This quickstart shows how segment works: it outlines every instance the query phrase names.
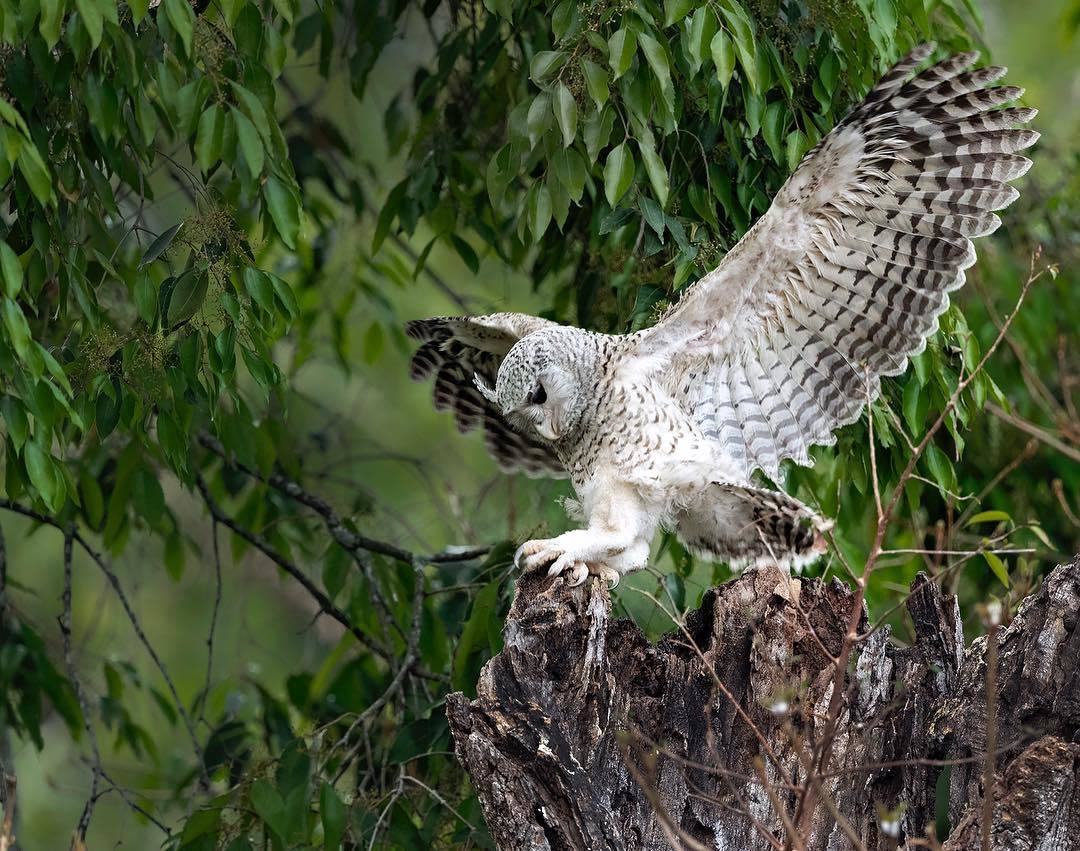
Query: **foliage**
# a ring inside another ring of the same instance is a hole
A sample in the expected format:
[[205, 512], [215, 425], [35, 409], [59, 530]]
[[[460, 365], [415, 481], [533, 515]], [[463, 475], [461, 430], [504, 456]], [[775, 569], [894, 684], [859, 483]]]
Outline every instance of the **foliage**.
[[[163, 826], [169, 848], [366, 847], [490, 846], [478, 807], [452, 755], [441, 703], [449, 690], [472, 691], [481, 663], [500, 647], [499, 625], [509, 598], [508, 544], [483, 553], [423, 556], [365, 537], [378, 487], [340, 497], [341, 516], [312, 496], [294, 378], [309, 363], [332, 361], [344, 372], [377, 370], [387, 340], [401, 341], [384, 289], [414, 283], [443, 246], [472, 270], [509, 267], [541, 283], [551, 316], [605, 330], [637, 329], [715, 263], [764, 210], [787, 173], [894, 59], [931, 35], [949, 49], [967, 47], [975, 6], [956, 0], [624, 0], [546, 5], [517, 0], [458, 3], [185, 1], [0, 0], [0, 238], [3, 507], [80, 534], [107, 552], [90, 556], [118, 590], [125, 585], [122, 556], [149, 541], [174, 580], [192, 557], [218, 565], [259, 549], [347, 629], [323, 659], [281, 681], [222, 679], [176, 697], [140, 655], [77, 671], [97, 700], [84, 706], [42, 638], [51, 625], [22, 618], [12, 600], [36, 579], [18, 563], [5, 576], [0, 710], [8, 733], [40, 744], [44, 704], [79, 737], [84, 713], [110, 751], [146, 762], [143, 780], [171, 794], [137, 804]], [[1016, 450], [1017, 437], [994, 431], [978, 413], [988, 399], [1051, 428], [1063, 428], [1071, 405], [1064, 371], [1050, 389], [1066, 418], [1059, 421], [1021, 400], [1025, 377], [1013, 363], [974, 382], [920, 468], [927, 481], [911, 483], [896, 546], [932, 543], [938, 517], [952, 530], [958, 495], [977, 493]], [[945, 315], [941, 332], [906, 377], [891, 382], [872, 415], [883, 488], [897, 478], [919, 436], [994, 335], [992, 316], [978, 307]], [[839, 520], [836, 545], [852, 564], [869, 545], [870, 472], [865, 417], [811, 471], [791, 471], [790, 485]], [[1037, 239], [1058, 263], [1075, 256], [1076, 185], [1067, 185], [1013, 215], [1026, 224], [1000, 245], [984, 285], [998, 311], [1023, 278], [1022, 259]], [[965, 516], [983, 532], [1020, 530], [1050, 558], [1076, 541], [1048, 483], [997, 489], [986, 498], [996, 513]], [[1059, 368], [1039, 339], [1047, 327], [1076, 327], [1053, 294], [1036, 294], [1019, 345], [1039, 376]], [[381, 106], [387, 157], [349, 140], [340, 127], [342, 103]], [[369, 84], [401, 38], [420, 46], [407, 87], [389, 101]], [[1015, 570], [1029, 579], [1039, 562], [993, 559], [969, 587], [976, 596]], [[179, 748], [193, 734], [181, 769], [166, 768], [149, 724], [174, 726]], [[215, 543], [200, 546], [182, 507], [186, 490], [212, 513]], [[667, 540], [674, 593], [689, 606], [685, 583], [702, 568]], [[1080, 479], [1075, 467], [1056, 470], [1064, 500], [1075, 506]], [[904, 582], [924, 561], [905, 555], [885, 575]], [[871, 603], [892, 599], [884, 583], [871, 589]]]

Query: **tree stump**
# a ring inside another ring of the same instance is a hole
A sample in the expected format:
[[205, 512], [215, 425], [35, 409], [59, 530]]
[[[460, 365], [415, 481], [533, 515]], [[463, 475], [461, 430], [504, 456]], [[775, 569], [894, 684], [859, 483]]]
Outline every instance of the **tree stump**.
[[[806, 776], [817, 778], [819, 803], [799, 834], [805, 849], [892, 849], [933, 834], [939, 782], [946, 785], [951, 832], [946, 851], [982, 849], [984, 754], [987, 735], [985, 636], [964, 650], [958, 605], [922, 574], [914, 581], [907, 605], [917, 632], [914, 645], [900, 648], [883, 627], [859, 645], [850, 669], [828, 771], [809, 771], [811, 750], [823, 734], [841, 640], [853, 600], [849, 588], [837, 580], [793, 579], [775, 569], [758, 569], [708, 592], [680, 631], [652, 645], [630, 621], [610, 619], [610, 598], [599, 581], [574, 589], [538, 573], [522, 577], [504, 629], [505, 648], [483, 668], [474, 701], [454, 693], [446, 703], [457, 754], [470, 775], [499, 849], [662, 849], [670, 847], [744, 851], [792, 847], [784, 821], [795, 822]], [[998, 636], [995, 784], [990, 808], [992, 849], [1080, 849], [1080, 746], [1073, 741], [1080, 726], [1080, 564], [1079, 560], [1056, 569]]]

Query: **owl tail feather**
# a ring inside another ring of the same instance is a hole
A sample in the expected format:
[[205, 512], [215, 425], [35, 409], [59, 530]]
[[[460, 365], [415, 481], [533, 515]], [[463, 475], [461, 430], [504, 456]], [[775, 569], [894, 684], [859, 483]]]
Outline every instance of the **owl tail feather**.
[[697, 555], [729, 563], [734, 568], [740, 569], [765, 563], [776, 564], [797, 572], [823, 554], [826, 548], [823, 534], [833, 525], [802, 502], [781, 492], [728, 483], [714, 483], [694, 502], [684, 507], [675, 517], [676, 533], [680, 541]]

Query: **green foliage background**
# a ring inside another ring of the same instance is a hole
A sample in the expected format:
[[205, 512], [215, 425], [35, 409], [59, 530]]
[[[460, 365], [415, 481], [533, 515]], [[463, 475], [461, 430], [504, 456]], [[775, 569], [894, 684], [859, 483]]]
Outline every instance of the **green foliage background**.
[[[63, 586], [63, 528], [75, 527], [101, 552], [177, 689], [179, 706], [101, 569], [78, 549], [73, 562], [73, 661], [106, 767], [86, 845], [207, 849], [322, 847], [490, 847], [476, 800], [452, 756], [441, 703], [448, 690], [472, 691], [481, 663], [500, 647], [499, 626], [512, 592], [511, 542], [567, 522], [554, 502], [564, 486], [497, 476], [475, 437], [460, 440], [421, 387], [408, 385], [403, 320], [419, 315], [510, 307], [604, 330], [636, 329], [716, 262], [762, 212], [792, 166], [900, 54], [932, 36], [946, 52], [992, 40], [996, 59], [1018, 57], [1008, 81], [1029, 85], [1047, 137], [999, 236], [981, 243], [979, 263], [929, 348], [872, 410], [883, 489], [891, 488], [917, 439], [991, 340], [1026, 278], [1035, 246], [1060, 271], [1037, 282], [1009, 340], [967, 394], [910, 483], [890, 548], [977, 551], [988, 537], [1023, 554], [987, 556], [895, 554], [873, 578], [871, 612], [889, 612], [917, 570], [931, 570], [960, 596], [969, 631], [981, 629], [976, 604], [997, 596], [1013, 606], [1043, 571], [1080, 548], [1080, 425], [1075, 414], [1078, 232], [1074, 22], [1077, 8], [1047, 1], [1015, 7], [963, 0], [627, 0], [612, 2], [248, 2], [0, 0], [0, 432], [3, 436], [3, 508], [25, 508], [55, 525], [0, 513], [6, 540], [0, 673], [3, 762], [19, 774], [19, 833], [25, 848], [66, 846], [88, 795], [92, 753], [56, 626]], [[866, 555], [874, 525], [865, 416], [810, 470], [790, 470], [787, 487], [837, 519], [838, 554], [813, 571], [842, 577]], [[641, 574], [616, 592], [616, 607], [657, 636], [671, 623], [639, 589], [690, 607], [727, 568], [695, 562], [666, 540], [655, 553], [660, 575]], [[494, 545], [488, 556], [448, 564], [345, 551], [313, 513], [258, 478], [278, 473], [327, 498], [351, 530], [427, 555], [455, 545]], [[302, 571], [367, 639], [363, 644], [318, 609], [301, 585], [208, 515], [199, 480], [226, 515]], [[1029, 435], [983, 409], [988, 401], [1073, 450], [1038, 441], [1010, 475], [997, 475], [1025, 451]], [[417, 657], [396, 685], [415, 606], [420, 613]], [[898, 637], [909, 634], [901, 613], [891, 615]]]

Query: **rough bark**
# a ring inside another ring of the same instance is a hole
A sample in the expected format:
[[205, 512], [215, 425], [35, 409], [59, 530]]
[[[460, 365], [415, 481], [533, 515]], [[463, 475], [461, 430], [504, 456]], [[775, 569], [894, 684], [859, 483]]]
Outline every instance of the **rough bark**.
[[[757, 851], [786, 845], [785, 817], [795, 819], [812, 745], [821, 739], [835, 671], [827, 654], [837, 654], [853, 600], [849, 588], [838, 581], [796, 580], [763, 568], [709, 591], [680, 632], [652, 644], [628, 621], [610, 619], [610, 598], [599, 582], [574, 589], [540, 574], [523, 576], [505, 626], [505, 648], [483, 668], [475, 700], [452, 694], [446, 707], [459, 757], [471, 776], [499, 849], [657, 849], [677, 847]], [[938, 780], [948, 784], [951, 833], [946, 851], [981, 849], [984, 744], [987, 736], [985, 637], [965, 651], [957, 602], [919, 575], [907, 604], [915, 627], [916, 643], [902, 648], [881, 628], [861, 644], [849, 674], [830, 766], [803, 841], [807, 850], [853, 848], [852, 833], [866, 849], [892, 849], [925, 837], [934, 827]], [[1080, 745], [1072, 742], [1080, 726], [1080, 560], [1055, 570], [998, 634], [998, 710], [991, 841], [993, 849], [1080, 849]]]

